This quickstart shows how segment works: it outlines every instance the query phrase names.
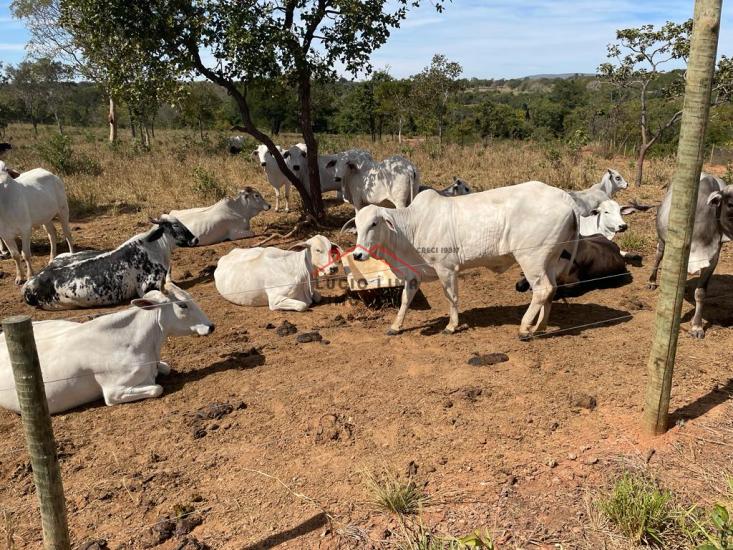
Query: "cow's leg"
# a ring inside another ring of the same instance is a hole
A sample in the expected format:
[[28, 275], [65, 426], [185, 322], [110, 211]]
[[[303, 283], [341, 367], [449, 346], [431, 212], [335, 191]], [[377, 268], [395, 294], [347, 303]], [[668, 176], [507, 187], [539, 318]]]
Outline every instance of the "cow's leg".
[[443, 331], [448, 334], [453, 334], [457, 328], [459, 323], [458, 294], [457, 273], [451, 269], [436, 269], [438, 277], [443, 287], [444, 293], [450, 304], [449, 323]]
[[21, 234], [21, 239], [22, 253], [23, 259], [26, 269], [26, 280], [33, 276], [33, 271], [31, 263], [31, 250], [30, 246], [31, 242], [31, 228], [27, 228], [29, 229]]
[[43, 225], [46, 230], [49, 239], [50, 247], [50, 252], [49, 265], [57, 255], [57, 233], [53, 221], [43, 224]]
[[254, 232], [252, 232], [247, 223], [247, 226], [242, 228], [234, 228], [230, 229], [228, 235], [228, 239], [232, 241], [247, 238], [254, 236]]
[[541, 307], [537, 322], [533, 329], [533, 333], [545, 332], [548, 323], [554, 296], [557, 286], [554, 272], [548, 272], [539, 293], [540, 293], [539, 300], [545, 300]]
[[3, 239], [14, 262], [16, 267], [16, 271], [15, 284], [20, 285], [24, 282], [22, 274], [21, 257], [19, 250], [18, 252], [17, 244], [15, 238], [3, 238]]
[[285, 211], [287, 214], [290, 210], [289, 205], [290, 199], [291, 185], [289, 181], [285, 183]]
[[74, 253], [74, 249], [73, 244], [71, 231], [69, 223], [69, 214], [68, 209], [60, 212], [59, 217], [61, 223], [63, 236], [67, 243], [69, 248], [69, 253]]
[[692, 337], [700, 339], [704, 338], [705, 334], [703, 326], [703, 322], [702, 313], [709, 283], [718, 262], [720, 251], [712, 258], [709, 266], [702, 270], [694, 293], [695, 301], [695, 312], [692, 320], [690, 333]]
[[[524, 269], [525, 274], [532, 287], [532, 298], [529, 306], [522, 319], [519, 332], [520, 339], [529, 339], [534, 333], [545, 329], [551, 307], [551, 302], [555, 292], [556, 287], [554, 273], [551, 278], [547, 272], [536, 275], [531, 274], [532, 270]], [[536, 324], [533, 326], [535, 319], [538, 319]]]
[[309, 306], [306, 302], [287, 297], [279, 296], [273, 293], [274, 294], [268, 294], [268, 302], [270, 310], [291, 310], [301, 312], [306, 311]]
[[653, 290], [657, 288], [657, 279], [659, 267], [663, 258], [665, 249], [665, 245], [663, 241], [659, 240], [657, 244], [656, 254], [654, 264], [649, 279], [648, 284], [648, 288]]
[[395, 320], [386, 333], [391, 336], [399, 334], [408, 308], [419, 288], [420, 282], [418, 279], [406, 279], [402, 294], [401, 305]]
[[171, 368], [169, 364], [161, 361], [157, 363], [157, 373], [160, 375], [166, 375], [170, 374], [171, 370]]
[[113, 405], [131, 402], [149, 398], [160, 397], [163, 392], [163, 387], [156, 384], [133, 387], [128, 387], [114, 386], [110, 388], [103, 387], [103, 394], [106, 405]]
[[273, 187], [275, 194], [275, 212], [279, 212], [280, 210], [280, 189], [277, 187]]

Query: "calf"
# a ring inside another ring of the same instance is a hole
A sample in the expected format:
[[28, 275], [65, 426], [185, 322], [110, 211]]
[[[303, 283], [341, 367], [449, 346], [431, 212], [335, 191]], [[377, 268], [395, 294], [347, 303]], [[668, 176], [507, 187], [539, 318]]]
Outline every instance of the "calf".
[[571, 261], [578, 237], [577, 206], [566, 192], [536, 181], [516, 185], [458, 197], [444, 197], [434, 193], [420, 193], [407, 208], [392, 210], [371, 205], [363, 208], [356, 214], [357, 247], [352, 257], [359, 262], [373, 256], [388, 262], [393, 272], [405, 282], [400, 310], [387, 334], [397, 334], [400, 330], [407, 310], [422, 280], [440, 279], [450, 306], [450, 319], [445, 331], [452, 334], [458, 327], [458, 273], [461, 269], [483, 266], [501, 274], [516, 262], [524, 269], [533, 290], [532, 301], [521, 322], [520, 339], [545, 330], [555, 289], [560, 257], [565, 247], [571, 247]]
[[160, 218], [168, 220], [176, 219], [185, 225], [198, 240], [198, 246], [205, 246], [226, 241], [231, 241], [250, 237], [254, 235], [250, 228], [250, 220], [256, 215], [271, 208], [258, 191], [251, 187], [247, 187], [232, 198], [226, 198], [209, 207], [195, 208], [184, 210], [174, 210]]
[[[275, 159], [269, 151], [266, 145], [262, 144], [252, 154], [256, 156], [265, 173], [267, 180], [274, 189], [276, 198], [275, 207], [277, 213], [280, 209], [280, 189], [284, 186], [285, 192], [285, 212], [289, 212], [289, 206], [291, 182], [280, 169]], [[277, 148], [283, 156], [287, 163], [288, 152], [278, 146]]]
[[[50, 414], [62, 412], [97, 400], [102, 396], [107, 406], [160, 396], [164, 389], [156, 383], [156, 375], [170, 373], [170, 367], [160, 360], [162, 345], [168, 336], [208, 335], [213, 332], [214, 326], [188, 293], [170, 284], [163, 289], [148, 292], [140, 299], [132, 300], [132, 308], [98, 317], [85, 323], [57, 320], [34, 322], [34, 331]], [[13, 374], [3, 334], [0, 338], [0, 406], [16, 412], [20, 411], [13, 379]]]
[[[700, 271], [694, 295], [695, 301], [695, 311], [692, 321], [690, 335], [700, 339], [705, 337], [702, 314], [709, 282], [718, 262], [722, 243], [733, 239], [733, 185], [727, 185], [720, 179], [712, 175], [702, 173], [700, 180], [691, 245], [687, 270], [691, 274]], [[668, 231], [672, 192], [671, 186], [665, 196], [657, 212], [657, 226], [658, 240], [655, 262], [649, 280], [649, 289], [657, 288], [657, 277], [659, 266], [663, 258]]]
[[55, 310], [116, 305], [162, 287], [170, 267], [171, 252], [178, 246], [183, 247], [197, 246], [198, 240], [182, 223], [172, 218], [165, 220], [151, 220], [154, 226], [150, 231], [135, 236], [112, 251], [87, 251], [75, 254], [62, 254], [27, 282], [23, 288], [23, 297], [27, 304], [48, 310]]
[[615, 170], [609, 169], [604, 174], [602, 181], [583, 191], [569, 192], [578, 205], [582, 216], [589, 216], [593, 210], [597, 208], [603, 201], [610, 199], [621, 189], [626, 189], [628, 184], [622, 176]]
[[402, 208], [408, 206], [419, 192], [420, 180], [418, 171], [410, 161], [401, 156], [393, 156], [381, 162], [375, 162], [367, 151], [352, 150], [340, 154], [326, 165], [328, 169], [333, 168], [334, 181], [341, 184], [344, 200], [352, 204], [357, 212], [367, 205], [378, 205]]
[[296, 246], [302, 247], [302, 251], [282, 250], [275, 247], [242, 249], [235, 249], [220, 259], [214, 274], [216, 288], [225, 299], [238, 305], [253, 306], [268, 306], [272, 310], [284, 310], [305, 311], [313, 302], [318, 303], [322, 297], [313, 287], [313, 283], [319, 276], [335, 273], [338, 269], [337, 263], [341, 250], [324, 236], [318, 235]]

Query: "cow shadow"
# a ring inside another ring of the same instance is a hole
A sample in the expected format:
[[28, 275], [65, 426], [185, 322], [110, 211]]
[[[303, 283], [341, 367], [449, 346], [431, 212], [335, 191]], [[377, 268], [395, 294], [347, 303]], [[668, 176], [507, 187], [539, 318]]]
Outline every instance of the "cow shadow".
[[325, 513], [321, 512], [292, 528], [269, 536], [258, 542], [247, 546], [242, 550], [268, 550], [276, 547], [288, 541], [293, 540], [308, 533], [316, 530], [328, 524], [329, 520]]
[[232, 352], [222, 357], [217, 361], [205, 367], [186, 372], [172, 371], [171, 374], [158, 376], [157, 383], [161, 384], [165, 389], [165, 394], [173, 394], [183, 389], [185, 385], [201, 380], [213, 374], [233, 370], [249, 370], [266, 364], [266, 356], [254, 347], [247, 351]]
[[174, 283], [185, 291], [197, 285], [210, 282], [214, 280], [214, 273], [216, 269], [216, 265], [211, 264], [200, 270], [196, 276], [188, 277]]
[[672, 425], [681, 420], [692, 420], [701, 417], [716, 407], [728, 401], [733, 399], [733, 377], [723, 386], [714, 389], [690, 403], [674, 411], [670, 416], [670, 422]]
[[[634, 316], [630, 312], [597, 304], [554, 303], [550, 319], [551, 328], [545, 333], [537, 337], [551, 337], [555, 335], [577, 335], [589, 329], [606, 326], [612, 326], [626, 322]], [[460, 322], [469, 328], [483, 328], [510, 325], [515, 326], [518, 330], [522, 317], [527, 310], [528, 304], [505, 306], [491, 306], [470, 309], [460, 312]], [[433, 335], [441, 332], [448, 323], [448, 316], [442, 316], [420, 326], [407, 328], [404, 332], [418, 331], [421, 335]]]
[[[733, 275], [723, 274], [719, 275], [713, 274], [708, 287], [707, 296], [704, 303], [703, 314], [704, 324], [706, 328], [710, 325], [725, 327], [733, 327]], [[700, 277], [695, 277], [687, 281], [685, 289], [685, 300], [692, 308], [682, 314], [681, 322], [689, 322], [693, 319], [695, 303], [694, 292]]]

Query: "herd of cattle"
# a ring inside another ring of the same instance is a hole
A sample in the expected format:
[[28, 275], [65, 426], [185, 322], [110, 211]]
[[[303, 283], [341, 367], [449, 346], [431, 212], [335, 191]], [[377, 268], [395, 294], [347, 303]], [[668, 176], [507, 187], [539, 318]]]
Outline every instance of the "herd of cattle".
[[[320, 300], [315, 279], [335, 274], [345, 253], [360, 262], [373, 257], [386, 261], [404, 286], [400, 308], [387, 334], [399, 334], [411, 302], [422, 281], [440, 280], [450, 307], [447, 334], [459, 328], [458, 272], [481, 265], [499, 273], [518, 263], [524, 275], [516, 285], [518, 291], [532, 290], [531, 302], [520, 323], [519, 336], [524, 339], [545, 331], [556, 290], [579, 289], [584, 285], [629, 277], [625, 264], [638, 260], [615, 245], [614, 237], [628, 227], [622, 216], [650, 208], [634, 204], [621, 207], [612, 196], [629, 185], [617, 171], [607, 169], [600, 182], [583, 191], [571, 193], [536, 180], [476, 193], [460, 178], [440, 192], [421, 184], [419, 171], [407, 158], [396, 156], [378, 162], [367, 151], [351, 150], [318, 158], [323, 192], [335, 192], [355, 209], [356, 246], [346, 252], [320, 234], [285, 250], [273, 247], [237, 248], [220, 258], [213, 276], [220, 296], [235, 304], [301, 312]], [[152, 227], [110, 251], [74, 251], [69, 225], [69, 211], [63, 180], [40, 167], [18, 175], [0, 160], [0, 236], [16, 266], [16, 284], [23, 284], [22, 295], [27, 305], [53, 310], [119, 305], [132, 300], [132, 308], [82, 323], [61, 320], [36, 322], [34, 327], [51, 412], [60, 412], [102, 397], [108, 405], [161, 395], [162, 389], [155, 377], [170, 370], [160, 359], [161, 344], [168, 335], [210, 334], [215, 328], [190, 295], [171, 282], [171, 252], [177, 247], [203, 246], [251, 237], [250, 219], [271, 207], [258, 191], [250, 187], [209, 207], [176, 210], [152, 220]], [[695, 293], [696, 310], [692, 325], [692, 336], [703, 337], [702, 310], [707, 285], [718, 260], [721, 244], [733, 236], [733, 188], [713, 176], [702, 174], [689, 271], [703, 270]], [[290, 206], [290, 184], [265, 146], [253, 151], [275, 192], [277, 212], [283, 187], [286, 212]], [[7, 349], [0, 335], [0, 406], [19, 411]], [[32, 270], [30, 240], [33, 227], [46, 227], [51, 244], [50, 263], [37, 273]], [[308, 188], [307, 148], [300, 144], [280, 151], [288, 167]], [[653, 288], [667, 233], [670, 199], [668, 192], [657, 213], [659, 244], [650, 284]], [[56, 255], [55, 218], [59, 218], [70, 252]]]

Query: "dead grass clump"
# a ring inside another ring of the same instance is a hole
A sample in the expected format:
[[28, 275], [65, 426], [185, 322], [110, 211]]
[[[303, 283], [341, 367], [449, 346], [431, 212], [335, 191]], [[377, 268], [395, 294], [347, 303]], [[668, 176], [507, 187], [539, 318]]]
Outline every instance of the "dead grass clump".
[[365, 483], [370, 495], [370, 501], [377, 510], [401, 516], [416, 515], [429, 501], [428, 495], [410, 478], [404, 480], [386, 469], [379, 472], [364, 472]]

